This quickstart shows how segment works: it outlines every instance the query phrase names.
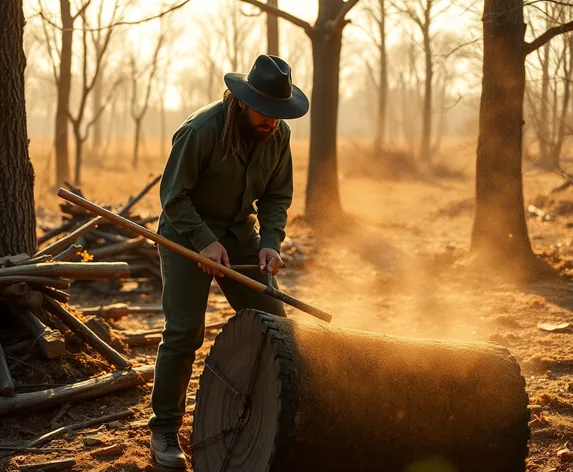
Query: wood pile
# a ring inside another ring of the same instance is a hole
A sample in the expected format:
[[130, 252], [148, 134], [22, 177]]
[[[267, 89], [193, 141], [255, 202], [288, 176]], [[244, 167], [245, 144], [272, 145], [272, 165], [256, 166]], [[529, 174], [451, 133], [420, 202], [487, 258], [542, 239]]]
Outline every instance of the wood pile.
[[[149, 381], [153, 376], [153, 365], [134, 368], [122, 347], [131, 344], [154, 344], [159, 334], [139, 333], [131, 340], [118, 335], [106, 336], [112, 331], [103, 318], [98, 320], [77, 312], [69, 306], [71, 283], [90, 281], [115, 281], [120, 284], [137, 274], [137, 265], [145, 266], [141, 271], [149, 278], [159, 277], [156, 251], [146, 240], [138, 239], [108, 224], [102, 218], [94, 218], [78, 207], [65, 204], [61, 207], [67, 216], [60, 226], [49, 231], [39, 239], [41, 243], [49, 243], [33, 256], [25, 254], [12, 255], [0, 258], [0, 417], [35, 408], [42, 408], [70, 401], [100, 396]], [[99, 354], [115, 371], [101, 377], [59, 387], [44, 384], [45, 390], [27, 393], [15, 393], [17, 387], [12, 378], [8, 361], [18, 354], [15, 364], [23, 362], [36, 353], [47, 359], [59, 358], [66, 353], [68, 343], [83, 343]], [[146, 224], [157, 219], [130, 215], [130, 209], [158, 182], [157, 177], [122, 208], [120, 213], [140, 224]], [[85, 256], [86, 247], [95, 253], [93, 258]], [[109, 343], [116, 338], [120, 339], [120, 344]], [[130, 260], [120, 262], [115, 258]]]
[[[62, 222], [58, 227], [44, 228], [45, 232], [37, 241], [41, 249], [37, 255], [58, 254], [65, 249], [70, 252], [64, 255], [72, 261], [90, 260], [98, 262], [125, 262], [129, 265], [130, 275], [137, 293], [137, 288], [146, 287], [142, 290], [157, 289], [161, 287], [161, 276], [158, 252], [153, 242], [109, 222], [100, 217], [95, 217], [85, 209], [67, 202], [59, 204], [62, 214]], [[159, 180], [161, 176], [157, 176], [134, 197], [130, 198], [125, 206], [118, 210], [109, 209], [138, 224], [145, 227], [158, 221], [158, 215], [142, 216], [130, 213], [134, 205], [146, 195]], [[100, 291], [120, 290], [117, 283], [111, 286], [99, 287]], [[66, 182], [69, 190], [80, 196], [85, 197], [79, 189]], [[98, 290], [98, 284], [88, 284], [93, 290]]]

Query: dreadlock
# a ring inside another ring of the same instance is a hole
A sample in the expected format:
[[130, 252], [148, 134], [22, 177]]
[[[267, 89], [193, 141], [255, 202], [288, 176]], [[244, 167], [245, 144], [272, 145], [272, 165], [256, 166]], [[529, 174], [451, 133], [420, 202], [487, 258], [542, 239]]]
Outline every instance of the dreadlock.
[[227, 114], [221, 138], [221, 143], [224, 153], [224, 158], [240, 153], [241, 143], [241, 138], [239, 130], [238, 121], [241, 110], [239, 105], [239, 101], [227, 88], [223, 94], [223, 100], [227, 108]]

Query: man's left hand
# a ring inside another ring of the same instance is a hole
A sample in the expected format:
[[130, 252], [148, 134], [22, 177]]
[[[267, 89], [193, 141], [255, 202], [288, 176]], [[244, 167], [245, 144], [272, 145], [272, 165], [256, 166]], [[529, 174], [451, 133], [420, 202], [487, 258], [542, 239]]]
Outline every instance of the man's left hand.
[[260, 269], [262, 273], [266, 273], [267, 263], [273, 275], [277, 275], [280, 270], [283, 266], [283, 262], [279, 254], [276, 250], [269, 248], [262, 248], [259, 253], [259, 259]]

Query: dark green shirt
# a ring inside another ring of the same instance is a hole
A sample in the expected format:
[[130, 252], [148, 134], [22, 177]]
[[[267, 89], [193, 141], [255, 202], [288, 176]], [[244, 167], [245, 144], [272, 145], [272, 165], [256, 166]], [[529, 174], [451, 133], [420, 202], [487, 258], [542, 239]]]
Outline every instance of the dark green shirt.
[[278, 251], [285, 236], [288, 209], [292, 203], [293, 183], [292, 159], [290, 148], [290, 127], [282, 120], [275, 134], [266, 141], [255, 145], [250, 156], [242, 154], [225, 156], [220, 141], [226, 114], [226, 105], [220, 100], [194, 112], [174, 134], [171, 152], [165, 167], [160, 186], [160, 197], [162, 208], [159, 224], [167, 223], [173, 226], [177, 232], [188, 238], [198, 251], [217, 240], [229, 231], [233, 232], [242, 244], [257, 234], [256, 223], [258, 215], [261, 248], [272, 248]]

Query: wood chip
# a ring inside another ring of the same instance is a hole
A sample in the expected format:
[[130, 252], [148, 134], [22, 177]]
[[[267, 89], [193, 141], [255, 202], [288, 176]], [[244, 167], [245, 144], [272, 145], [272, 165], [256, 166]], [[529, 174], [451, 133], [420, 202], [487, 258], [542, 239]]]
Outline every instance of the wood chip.
[[95, 450], [90, 452], [91, 457], [108, 457], [123, 454], [123, 446], [120, 444], [115, 444], [110, 446]]
[[570, 323], [565, 322], [561, 323], [541, 322], [536, 326], [540, 329], [540, 330], [550, 332], [562, 332], [568, 330], [569, 330], [570, 324]]
[[557, 452], [557, 456], [561, 462], [573, 462], [573, 451], [567, 448], [565, 448], [560, 450]]

